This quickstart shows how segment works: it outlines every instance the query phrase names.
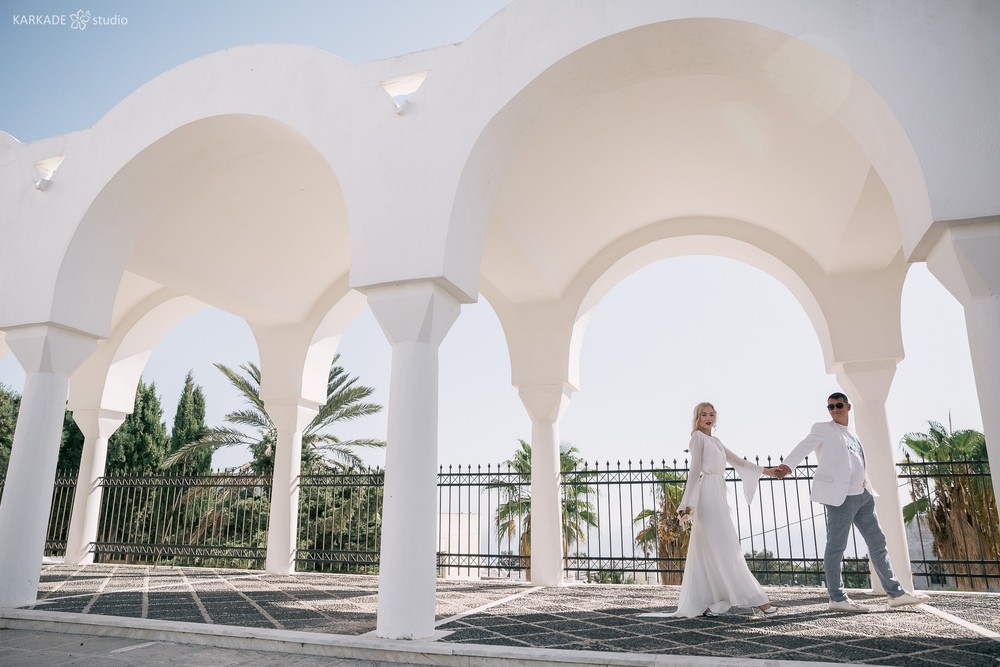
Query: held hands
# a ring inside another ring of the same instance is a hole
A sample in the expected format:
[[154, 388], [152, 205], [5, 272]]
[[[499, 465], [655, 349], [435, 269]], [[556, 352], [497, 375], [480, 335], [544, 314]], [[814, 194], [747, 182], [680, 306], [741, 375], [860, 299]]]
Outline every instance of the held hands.
[[793, 471], [786, 465], [782, 464], [781, 465], [764, 469], [764, 474], [770, 477], [773, 477], [777, 479], [783, 479]]
[[691, 508], [686, 506], [685, 508], [679, 509], [677, 513], [677, 517], [681, 524], [689, 522], [692, 520]]

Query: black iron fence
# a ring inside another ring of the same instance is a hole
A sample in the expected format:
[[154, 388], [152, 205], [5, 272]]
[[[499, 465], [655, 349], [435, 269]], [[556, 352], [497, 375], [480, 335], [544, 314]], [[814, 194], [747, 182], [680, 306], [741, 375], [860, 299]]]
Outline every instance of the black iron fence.
[[102, 505], [96, 540], [92, 547], [97, 562], [161, 562], [210, 567], [254, 568], [262, 566], [266, 555], [266, 536], [271, 482], [269, 478], [250, 474], [217, 473], [210, 475], [176, 475], [154, 476], [110, 475], [101, 479]]
[[297, 561], [298, 570], [377, 574], [379, 563], [384, 476], [381, 470], [371, 469], [344, 473], [329, 473], [301, 476]]
[[[566, 571], [590, 582], [679, 584], [684, 568], [689, 530], [675, 518], [686, 482], [687, 466], [639, 462], [589, 465], [563, 473], [564, 498], [568, 492], [589, 500], [576, 503], [578, 511], [565, 513], [564, 533], [570, 534]], [[733, 520], [751, 570], [763, 584], [820, 586], [824, 580], [825, 508], [808, 500], [814, 467], [808, 461], [784, 479], [762, 478], [753, 503], [746, 503], [740, 478], [732, 468], [727, 469], [725, 479]], [[845, 557], [844, 576], [847, 587], [871, 586], [865, 543], [852, 531]], [[586, 521], [587, 510], [592, 510], [593, 521]]]
[[[101, 479], [103, 498], [97, 538], [92, 547], [96, 561], [262, 568], [265, 558], [271, 480], [260, 476], [218, 473], [206, 476], [108, 476]], [[674, 518], [687, 475], [687, 466], [632, 462], [585, 465], [563, 472], [561, 485], [566, 576], [593, 582], [680, 584], [689, 533]], [[900, 494], [916, 587], [1000, 591], [1000, 530], [986, 461], [904, 461], [899, 463]], [[443, 467], [438, 476], [438, 564], [441, 577], [528, 578], [530, 571], [530, 475], [509, 466]], [[763, 478], [753, 504], [745, 503], [735, 471], [727, 470], [726, 480], [735, 524], [752, 571], [763, 584], [822, 585], [825, 526], [824, 507], [808, 500], [814, 467], [807, 462], [783, 480]], [[297, 564], [299, 570], [366, 573], [378, 572], [384, 475], [379, 469], [301, 476]], [[45, 554], [56, 557], [64, 553], [76, 476], [60, 475], [56, 481]], [[847, 586], [870, 586], [865, 543], [853, 535], [846, 554], [845, 575]]]
[[438, 556], [439, 576], [452, 578], [461, 577], [481, 578], [526, 576], [530, 568], [529, 526], [530, 502], [530, 476], [506, 464], [495, 466], [450, 466], [440, 469], [438, 477], [439, 500], [438, 505]]
[[[50, 512], [49, 523], [45, 546], [45, 554], [64, 554], [66, 549], [73, 500], [76, 484], [76, 476], [60, 474], [56, 478], [54, 486], [52, 507]], [[2, 500], [3, 480], [0, 480], [0, 498]]]
[[908, 493], [903, 510], [914, 575], [920, 579], [915, 583], [926, 588], [947, 588], [979, 591], [1000, 589], [1000, 530], [988, 461], [970, 459], [948, 460], [913, 460], [908, 457], [900, 464], [900, 479]]

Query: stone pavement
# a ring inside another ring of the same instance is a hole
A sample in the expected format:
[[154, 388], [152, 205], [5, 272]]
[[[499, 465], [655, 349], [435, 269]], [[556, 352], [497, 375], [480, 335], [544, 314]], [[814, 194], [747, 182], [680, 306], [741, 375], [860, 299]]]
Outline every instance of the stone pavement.
[[818, 663], [955, 667], [1000, 665], [1000, 594], [933, 593], [930, 605], [889, 611], [884, 598], [853, 591], [852, 598], [873, 608], [873, 614], [857, 615], [827, 612], [825, 591], [813, 588], [769, 587], [768, 592], [781, 609], [775, 618], [740, 608], [717, 618], [672, 619], [648, 615], [673, 610], [680, 589], [672, 586], [606, 585], [581, 584], [548, 589], [511, 581], [439, 580], [435, 641], [391, 641], [374, 638], [377, 578], [372, 576], [315, 574], [273, 575], [256, 571], [119, 565], [44, 566], [37, 604], [19, 610], [0, 610], [0, 650], [0, 665], [66, 664], [109, 665], [141, 664], [202, 665], [331, 665], [432, 664], [465, 665], [509, 664], [540, 665], [592, 664], [637, 665], [785, 664], [800, 667]]

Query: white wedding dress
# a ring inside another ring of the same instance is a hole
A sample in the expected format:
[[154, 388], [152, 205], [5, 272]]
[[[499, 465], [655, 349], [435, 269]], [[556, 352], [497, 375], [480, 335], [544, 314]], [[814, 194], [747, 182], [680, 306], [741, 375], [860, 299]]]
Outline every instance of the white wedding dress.
[[716, 613], [723, 613], [733, 606], [754, 607], [767, 604], [770, 600], [747, 566], [727, 501], [724, 477], [727, 461], [740, 474], [748, 501], [752, 501], [763, 469], [737, 456], [724, 447], [719, 439], [696, 431], [690, 442], [690, 467], [687, 484], [679, 508], [691, 507], [693, 522], [678, 607], [671, 617], [692, 617], [701, 615], [707, 608]]

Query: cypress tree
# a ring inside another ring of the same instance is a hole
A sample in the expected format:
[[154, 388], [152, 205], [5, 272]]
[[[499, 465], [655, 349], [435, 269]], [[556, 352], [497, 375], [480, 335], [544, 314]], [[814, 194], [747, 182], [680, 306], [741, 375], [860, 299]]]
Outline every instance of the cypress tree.
[[74, 419], [71, 411], [66, 410], [64, 414], [64, 420], [57, 469], [60, 473], [67, 472], [75, 472], [79, 470], [85, 438]]
[[7, 471], [21, 397], [18, 393], [6, 385], [0, 384], [0, 477], [4, 477]]
[[[193, 372], [189, 370], [177, 405], [170, 440], [169, 454], [173, 454], [184, 445], [202, 438], [206, 430], [205, 417], [205, 399], [201, 386], [194, 383]], [[178, 464], [171, 468], [171, 473], [183, 471], [193, 474], [206, 474], [211, 472], [212, 451], [208, 450], [196, 452], [184, 465]]]
[[164, 458], [169, 441], [163, 415], [162, 405], [154, 383], [146, 384], [140, 379], [136, 392], [134, 411], [124, 419], [122, 426], [110, 437], [108, 445], [107, 470], [132, 474], [156, 474]]

